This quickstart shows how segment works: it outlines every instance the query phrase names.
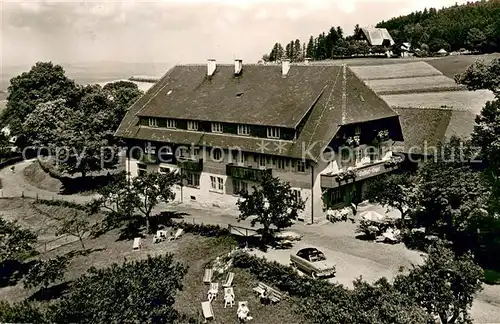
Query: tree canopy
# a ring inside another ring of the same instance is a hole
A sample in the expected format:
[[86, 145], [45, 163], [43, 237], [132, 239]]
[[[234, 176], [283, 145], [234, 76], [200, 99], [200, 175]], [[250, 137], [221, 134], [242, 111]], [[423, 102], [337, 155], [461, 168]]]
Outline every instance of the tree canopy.
[[[75, 86], [76, 97], [63, 96], [51, 98], [47, 96], [34, 103], [27, 115], [23, 119], [22, 130], [28, 143], [35, 146], [47, 148], [58, 161], [57, 168], [70, 174], [81, 173], [83, 177], [90, 172], [114, 168], [118, 161], [118, 140], [113, 136], [130, 105], [142, 95], [136, 84], [128, 81], [119, 81], [100, 87], [99, 85]], [[49, 83], [54, 81], [50, 78], [39, 80], [48, 87], [57, 86]], [[28, 87], [22, 91], [38, 91]], [[37, 63], [33, 69], [40, 65], [44, 67], [43, 63]], [[60, 69], [63, 76], [65, 71]]]
[[460, 5], [456, 5], [438, 10], [434, 8], [427, 8], [422, 11], [417, 11], [407, 15], [394, 18], [379, 23], [375, 27], [387, 28], [391, 34], [395, 42], [411, 42], [413, 47], [418, 47], [424, 44], [428, 45], [441, 43], [433, 49], [440, 47], [448, 50], [457, 51], [463, 48], [485, 52], [494, 52], [500, 50], [500, 3], [496, 1], [478, 1]]
[[64, 296], [48, 309], [53, 322], [64, 323], [173, 323], [180, 315], [173, 307], [177, 292], [183, 288], [182, 280], [187, 271], [186, 267], [174, 261], [172, 255], [167, 254], [138, 261], [124, 263], [120, 265], [116, 264], [102, 269], [91, 268], [86, 275], [82, 276], [73, 283], [69, 294]]
[[0, 216], [0, 263], [1, 263], [7, 260], [22, 260], [31, 255], [35, 251], [34, 245], [37, 241], [37, 236], [29, 230], [21, 228], [16, 222], [7, 221]]
[[273, 226], [278, 230], [289, 227], [293, 224], [293, 220], [296, 220], [299, 214], [304, 208], [305, 204], [303, 200], [295, 194], [288, 183], [281, 182], [279, 178], [266, 173], [262, 178], [258, 185], [252, 187], [252, 193], [244, 191], [240, 193], [241, 197], [237, 203], [240, 212], [239, 219], [245, 219], [251, 216], [257, 216], [251, 220], [252, 227], [257, 223], [262, 225], [261, 231], [264, 239], [270, 238], [273, 231], [271, 226]]
[[438, 315], [442, 324], [453, 323], [468, 323], [470, 320], [469, 312], [475, 295], [482, 289], [481, 282], [483, 275], [483, 271], [478, 265], [474, 263], [472, 255], [468, 253], [458, 256], [450, 250], [445, 247], [441, 242], [430, 248], [429, 253], [424, 264], [420, 266], [412, 268], [408, 275], [400, 275], [395, 278], [395, 288], [415, 300], [431, 315]]
[[51, 101], [62, 99], [66, 101], [69, 107], [75, 108], [79, 95], [79, 88], [73, 81], [66, 77], [64, 69], [59, 65], [55, 65], [51, 62], [37, 62], [29, 71], [15, 77], [10, 80], [10, 85], [8, 89], [7, 106], [1, 117], [1, 124], [10, 126], [12, 135], [17, 135], [21, 133], [23, 123], [29, 114], [34, 111], [37, 105]]

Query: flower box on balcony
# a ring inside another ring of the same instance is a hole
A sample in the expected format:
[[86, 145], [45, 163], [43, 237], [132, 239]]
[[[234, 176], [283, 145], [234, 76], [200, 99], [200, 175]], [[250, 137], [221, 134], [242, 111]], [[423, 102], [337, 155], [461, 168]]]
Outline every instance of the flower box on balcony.
[[353, 148], [354, 147], [358, 147], [360, 144], [360, 136], [356, 135], [357, 136], [348, 137], [345, 139], [344, 144], [345, 145], [346, 145]]
[[383, 142], [386, 141], [390, 139], [389, 135], [389, 131], [387, 129], [378, 131], [376, 138], [379, 142]]
[[391, 157], [391, 159], [385, 162], [384, 165], [386, 168], [390, 168], [395, 167], [402, 163], [403, 162], [403, 158], [398, 156], [394, 157]]
[[337, 182], [347, 181], [356, 177], [356, 173], [352, 170], [348, 170], [338, 174], [336, 178]]

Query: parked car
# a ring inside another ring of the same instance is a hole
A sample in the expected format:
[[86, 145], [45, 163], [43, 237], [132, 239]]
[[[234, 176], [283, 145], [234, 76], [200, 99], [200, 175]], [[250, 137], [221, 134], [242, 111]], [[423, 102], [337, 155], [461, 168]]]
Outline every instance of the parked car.
[[318, 278], [322, 278], [334, 276], [336, 271], [335, 266], [330, 261], [329, 263], [324, 254], [324, 253], [313, 247], [308, 247], [300, 250], [296, 253], [290, 255], [290, 262], [291, 266], [295, 267], [303, 272], [311, 275], [314, 279]]

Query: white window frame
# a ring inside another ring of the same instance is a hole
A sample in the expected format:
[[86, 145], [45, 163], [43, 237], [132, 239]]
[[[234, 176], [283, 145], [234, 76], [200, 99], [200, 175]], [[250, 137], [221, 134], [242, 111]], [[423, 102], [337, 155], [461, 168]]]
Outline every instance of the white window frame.
[[211, 131], [214, 133], [223, 133], [223, 127], [222, 123], [220, 123], [212, 122], [211, 125]]
[[357, 165], [361, 164], [363, 159], [365, 156], [365, 150], [361, 148], [359, 148], [354, 151], [355, 158], [354, 156], [355, 162], [356, 166]]
[[280, 137], [280, 128], [278, 127], [267, 127], [267, 136], [268, 138], [272, 138], [279, 139]]
[[186, 177], [187, 186], [200, 188], [200, 178], [201, 174], [199, 172], [189, 171], [183, 171], [183, 173]]
[[267, 166], [266, 161], [266, 157], [263, 155], [259, 155], [258, 164], [259, 162], [259, 167], [265, 167]]
[[237, 150], [238, 151], [232, 151], [232, 162], [238, 165], [244, 165], [246, 160], [245, 153], [241, 151]]
[[224, 179], [221, 177], [214, 176], [210, 176], [211, 184], [211, 189], [212, 191], [223, 192], [224, 190]]
[[284, 170], [285, 168], [285, 159], [282, 158], [278, 158], [277, 163], [277, 168], [281, 170]]
[[240, 135], [249, 136], [250, 134], [250, 126], [248, 125], [238, 125], [237, 128], [237, 134]]
[[300, 199], [302, 198], [301, 194], [301, 190], [297, 189], [292, 189], [293, 198], [295, 202], [298, 202], [300, 197]]
[[198, 125], [199, 127], [198, 121], [188, 121], [187, 124], [187, 129], [193, 131], [198, 131]]
[[158, 127], [157, 120], [158, 119], [154, 118], [150, 117], [149, 119], [148, 117], [148, 126], [151, 127]]
[[306, 162], [301, 160], [297, 160], [296, 167], [297, 172], [299, 172], [304, 173], [306, 169]]
[[240, 191], [248, 192], [248, 182], [238, 179], [233, 179], [233, 194], [235, 195], [239, 195]]
[[218, 190], [220, 191], [224, 191], [224, 179], [221, 177], [217, 177], [218, 185]]
[[223, 160], [223, 153], [222, 149], [219, 148], [215, 149], [212, 148], [212, 156], [211, 156], [214, 162], [222, 162]]
[[175, 129], [176, 127], [176, 120], [174, 119], [166, 119], [166, 128]]

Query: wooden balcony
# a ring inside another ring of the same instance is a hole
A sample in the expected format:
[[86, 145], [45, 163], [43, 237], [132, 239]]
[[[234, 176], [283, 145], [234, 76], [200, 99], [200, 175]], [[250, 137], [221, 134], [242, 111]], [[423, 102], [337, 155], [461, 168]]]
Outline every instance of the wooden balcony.
[[177, 161], [177, 166], [183, 170], [197, 172], [202, 172], [203, 170], [203, 159], [194, 159], [182, 158], [178, 158]]
[[265, 174], [272, 175], [272, 169], [257, 169], [249, 167], [238, 166], [233, 164], [227, 164], [226, 167], [226, 175], [227, 175], [235, 179], [239, 179], [260, 182]]

